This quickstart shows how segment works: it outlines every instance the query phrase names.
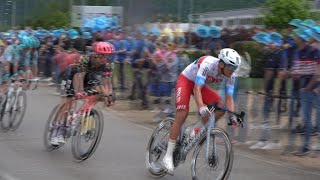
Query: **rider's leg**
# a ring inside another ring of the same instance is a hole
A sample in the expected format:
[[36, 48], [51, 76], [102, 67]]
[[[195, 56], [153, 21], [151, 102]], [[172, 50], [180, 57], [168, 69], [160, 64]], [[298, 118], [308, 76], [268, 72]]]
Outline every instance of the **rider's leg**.
[[32, 72], [30, 66], [25, 66], [26, 78], [29, 79], [31, 78], [32, 74]]
[[112, 81], [112, 77], [108, 77], [107, 79], [106, 77], [108, 89], [109, 94], [113, 94], [113, 90]]
[[8, 74], [10, 73], [10, 62], [7, 61], [3, 64], [5, 64], [5, 73]]
[[14, 74], [18, 74], [18, 61], [15, 61], [14, 63], [14, 67], [13, 72]]
[[[177, 111], [175, 120], [171, 128], [170, 133], [168, 145], [166, 154], [163, 160], [163, 164], [167, 169], [169, 174], [173, 174], [174, 170], [173, 163], [173, 153], [176, 143], [176, 141], [180, 133], [180, 130], [186, 119], [188, 115], [190, 97], [193, 92], [193, 87], [194, 85], [192, 81], [186, 80], [183, 76], [179, 78], [176, 88], [176, 105]], [[224, 106], [221, 97], [214, 91], [207, 86], [204, 86], [201, 91], [203, 98], [203, 102], [206, 104], [212, 104], [218, 102], [218, 106]], [[216, 111], [215, 114], [216, 121], [224, 115], [224, 112], [220, 112]], [[204, 125], [209, 119], [210, 115], [203, 118]]]
[[181, 126], [182, 126], [186, 119], [188, 115], [190, 98], [193, 92], [194, 83], [182, 75], [180, 75], [177, 82], [176, 87], [176, 117], [170, 130], [169, 140], [167, 148], [166, 154], [163, 159], [163, 164], [167, 170], [169, 174], [173, 174], [174, 170], [173, 159], [173, 153], [176, 143], [176, 141], [179, 135]]
[[[202, 89], [201, 91], [203, 99], [204, 104], [209, 105], [213, 105], [215, 103], [219, 103], [217, 104], [219, 107], [223, 107], [225, 106], [222, 99], [219, 95], [218, 93], [213, 90], [207, 85], [205, 85]], [[215, 114], [215, 121], [217, 122], [225, 113], [221, 111], [216, 111]], [[203, 123], [206, 124], [208, 122], [210, 115], [208, 115], [202, 119]]]

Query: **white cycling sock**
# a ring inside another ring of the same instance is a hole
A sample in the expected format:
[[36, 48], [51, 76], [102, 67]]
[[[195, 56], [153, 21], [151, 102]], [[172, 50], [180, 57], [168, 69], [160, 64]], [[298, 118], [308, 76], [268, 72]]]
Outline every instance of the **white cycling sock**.
[[168, 144], [167, 151], [165, 156], [170, 157], [172, 158], [174, 149], [175, 149], [176, 141], [177, 140], [173, 140], [169, 139]]

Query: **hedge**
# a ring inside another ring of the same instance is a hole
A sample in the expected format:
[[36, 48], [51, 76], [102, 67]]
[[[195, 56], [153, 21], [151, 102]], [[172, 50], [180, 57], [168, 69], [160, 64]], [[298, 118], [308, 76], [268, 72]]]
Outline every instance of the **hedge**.
[[[257, 78], [262, 78], [264, 72], [263, 68], [264, 64], [263, 53], [262, 49], [263, 49], [262, 45], [253, 41], [240, 41], [232, 44], [230, 47], [234, 48], [240, 55], [244, 55], [246, 51], [249, 54], [251, 58], [251, 70], [250, 77]], [[204, 52], [193, 49], [189, 49], [184, 52], [185, 54], [186, 52], [189, 57], [190, 61], [190, 63], [196, 59], [206, 54]]]
[[264, 68], [263, 70], [265, 59], [264, 61], [263, 54], [263, 49], [262, 45], [256, 42], [252, 41], [239, 41], [241, 42], [236, 42], [230, 46], [233, 48], [240, 54], [242, 55], [246, 52], [249, 53], [249, 54], [251, 58], [251, 70], [250, 77], [257, 78], [262, 78], [264, 74]]

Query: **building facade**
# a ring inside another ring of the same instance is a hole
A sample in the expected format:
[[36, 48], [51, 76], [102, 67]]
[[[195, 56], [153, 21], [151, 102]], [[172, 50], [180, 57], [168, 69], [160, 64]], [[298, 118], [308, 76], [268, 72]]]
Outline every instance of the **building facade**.
[[[219, 11], [207, 13], [203, 13], [197, 14], [192, 15], [192, 19], [197, 21], [199, 22], [203, 22], [207, 21], [214, 25], [218, 26], [222, 28], [229, 28], [233, 29], [239, 27], [249, 28], [254, 27], [258, 27], [263, 28], [263, 21], [264, 17], [262, 13], [261, 12], [262, 8], [250, 8], [246, 9], [229, 10], [225, 11]], [[314, 13], [316, 17], [320, 17], [320, 0], [314, 0], [312, 6], [312, 13]]]

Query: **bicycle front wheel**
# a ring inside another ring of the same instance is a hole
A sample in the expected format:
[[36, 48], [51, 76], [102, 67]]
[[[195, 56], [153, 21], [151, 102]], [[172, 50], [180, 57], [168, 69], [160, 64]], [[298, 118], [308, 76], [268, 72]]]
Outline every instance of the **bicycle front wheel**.
[[146, 167], [150, 175], [154, 178], [160, 178], [166, 175], [166, 170], [162, 166], [161, 162], [166, 153], [168, 141], [169, 141], [169, 135], [170, 129], [175, 119], [171, 118], [167, 118], [161, 122], [155, 129], [149, 140], [146, 153]]
[[98, 146], [102, 136], [104, 123], [103, 116], [101, 112], [95, 109], [92, 109], [90, 113], [85, 117], [82, 119], [78, 120], [78, 121], [74, 136], [72, 138], [72, 153], [75, 160], [79, 161], [83, 161], [91, 157], [96, 150]]
[[44, 138], [44, 145], [47, 151], [51, 151], [59, 148], [63, 145], [56, 146], [51, 144], [51, 139], [57, 135], [58, 130], [59, 126], [58, 125], [59, 121], [63, 116], [64, 106], [66, 105], [59, 105], [59, 104], [55, 106], [49, 116], [47, 121], [45, 125]]
[[192, 175], [193, 180], [227, 180], [230, 174], [232, 168], [233, 160], [233, 152], [232, 145], [228, 136], [226, 132], [219, 128], [215, 128], [211, 130], [209, 142], [209, 147], [207, 150], [207, 143], [208, 139], [207, 139], [206, 135], [203, 136], [197, 145], [194, 151], [191, 165]]
[[24, 117], [26, 111], [27, 103], [27, 97], [25, 91], [20, 91], [18, 96], [17, 97], [15, 105], [13, 109], [13, 112], [11, 120], [10, 125], [12, 131], [16, 130], [20, 125]]
[[7, 97], [9, 96], [5, 95], [2, 100], [0, 110], [0, 123], [1, 131], [4, 132], [8, 132], [6, 131], [10, 130], [10, 123], [12, 116], [12, 107], [10, 102], [8, 101], [12, 101]]

